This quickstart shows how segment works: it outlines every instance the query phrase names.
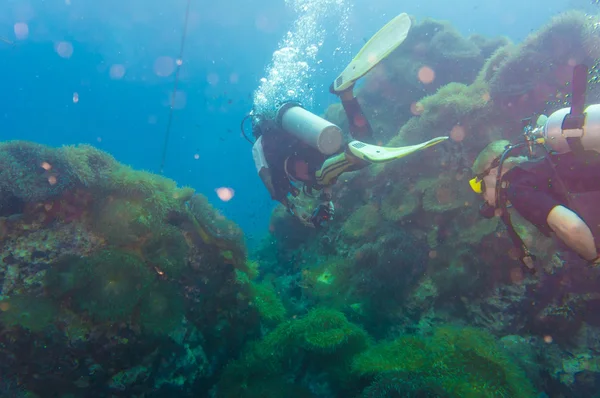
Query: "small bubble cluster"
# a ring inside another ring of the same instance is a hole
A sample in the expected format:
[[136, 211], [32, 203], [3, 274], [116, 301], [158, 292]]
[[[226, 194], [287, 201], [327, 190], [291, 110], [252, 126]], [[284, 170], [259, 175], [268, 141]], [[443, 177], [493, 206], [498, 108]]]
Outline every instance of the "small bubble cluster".
[[345, 4], [346, 0], [286, 0], [286, 4], [293, 7], [298, 16], [293, 27], [280, 42], [279, 47], [273, 54], [272, 61], [266, 69], [266, 77], [261, 79], [259, 87], [254, 94], [254, 112], [272, 116], [278, 104], [291, 100], [300, 101], [305, 107], [311, 107], [313, 100], [313, 89], [307, 83], [316, 71], [316, 67], [320, 64], [318, 53], [323, 44], [326, 32], [324, 21], [336, 20], [338, 25], [337, 32], [345, 31], [350, 8]]

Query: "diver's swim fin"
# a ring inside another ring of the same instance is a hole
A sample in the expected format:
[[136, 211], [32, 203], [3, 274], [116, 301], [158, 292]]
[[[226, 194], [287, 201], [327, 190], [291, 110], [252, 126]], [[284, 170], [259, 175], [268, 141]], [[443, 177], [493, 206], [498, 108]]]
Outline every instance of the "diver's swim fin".
[[384, 147], [367, 144], [359, 141], [353, 141], [347, 146], [352, 154], [357, 157], [371, 163], [383, 163], [404, 157], [424, 149], [442, 142], [450, 137], [437, 137], [435, 138], [420, 144], [410, 146], [393, 148], [389, 147]]
[[363, 76], [387, 56], [404, 41], [411, 27], [411, 21], [409, 17], [406, 13], [402, 13], [394, 18], [384, 26], [367, 42], [344, 70], [335, 80], [331, 87], [331, 91], [335, 93], [340, 92], [350, 87], [357, 80]]

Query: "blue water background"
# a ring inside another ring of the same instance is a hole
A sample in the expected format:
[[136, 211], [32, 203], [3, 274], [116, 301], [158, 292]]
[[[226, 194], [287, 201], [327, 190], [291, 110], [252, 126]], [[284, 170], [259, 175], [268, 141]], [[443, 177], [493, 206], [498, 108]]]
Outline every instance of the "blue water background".
[[[120, 161], [137, 168], [159, 172], [174, 75], [159, 77], [153, 71], [157, 57], [178, 58], [186, 0], [159, 1], [155, 0], [3, 0], [0, 6], [0, 36], [16, 42], [14, 47], [0, 41], [0, 140], [23, 139], [55, 146], [87, 142], [109, 152]], [[252, 95], [281, 38], [293, 23], [295, 15], [282, 0], [223, 0], [215, 1], [191, 0], [190, 20], [179, 88], [183, 94], [176, 102], [164, 174], [207, 195], [212, 202], [246, 231], [252, 244], [265, 235], [273, 203], [256, 175], [249, 144], [240, 136], [239, 122], [252, 106]], [[446, 1], [355, 0], [347, 38], [347, 52], [333, 57], [332, 50], [340, 44], [336, 36], [329, 33], [320, 56], [324, 72], [315, 77], [313, 87], [319, 88], [313, 111], [320, 114], [335, 99], [326, 90], [330, 82], [371, 34], [396, 14], [406, 12], [420, 18], [429, 17], [448, 20], [464, 34], [505, 35], [517, 42], [570, 5], [564, 0], [510, 1]], [[61, 41], [71, 43], [74, 51], [69, 58], [61, 58], [54, 47]], [[228, 186], [236, 192], [229, 202], [220, 201], [214, 189]], [[14, 25], [25, 22], [30, 32], [25, 40], [16, 40]], [[127, 72], [120, 80], [110, 78], [110, 67], [115, 64], [123, 64]], [[75, 92], [79, 102], [73, 100]]]

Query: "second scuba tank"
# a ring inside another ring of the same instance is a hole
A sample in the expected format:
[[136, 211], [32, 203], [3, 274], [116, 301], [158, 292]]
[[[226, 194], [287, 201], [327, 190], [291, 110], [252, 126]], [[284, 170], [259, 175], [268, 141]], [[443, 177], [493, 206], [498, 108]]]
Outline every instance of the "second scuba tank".
[[302, 107], [295, 103], [286, 103], [280, 107], [277, 113], [277, 121], [282, 129], [315, 148], [325, 155], [330, 155], [336, 153], [342, 147], [343, 138], [341, 129], [336, 125], [306, 110]]
[[543, 135], [546, 147], [559, 154], [566, 153], [572, 150], [567, 138], [580, 139], [582, 145], [585, 150], [594, 150], [600, 153], [600, 104], [594, 104], [587, 107], [584, 112], [585, 116], [585, 122], [582, 129], [574, 130], [567, 130], [563, 129], [563, 122], [571, 110], [570, 106], [556, 111], [548, 117], [548, 119], [543, 128]]

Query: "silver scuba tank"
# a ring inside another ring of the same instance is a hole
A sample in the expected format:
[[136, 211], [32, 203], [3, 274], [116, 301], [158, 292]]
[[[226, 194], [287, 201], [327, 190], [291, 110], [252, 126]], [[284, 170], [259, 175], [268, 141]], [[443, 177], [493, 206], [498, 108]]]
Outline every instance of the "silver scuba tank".
[[570, 107], [564, 108], [556, 111], [549, 116], [542, 130], [542, 132], [546, 146], [553, 151], [559, 154], [570, 152], [572, 150], [566, 138], [580, 138], [582, 146], [586, 150], [594, 150], [600, 153], [600, 104], [594, 104], [587, 107], [584, 112], [585, 116], [585, 122], [582, 129], [577, 129], [567, 130], [563, 129], [563, 122], [565, 118], [571, 111]]
[[343, 143], [343, 137], [341, 129], [336, 125], [306, 110], [296, 103], [286, 103], [279, 108], [276, 118], [279, 125], [287, 132], [291, 134], [315, 148], [325, 155], [330, 155], [336, 153], [341, 147]]

